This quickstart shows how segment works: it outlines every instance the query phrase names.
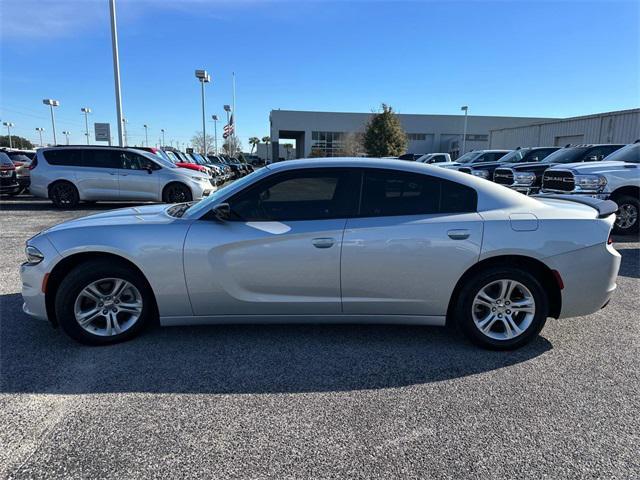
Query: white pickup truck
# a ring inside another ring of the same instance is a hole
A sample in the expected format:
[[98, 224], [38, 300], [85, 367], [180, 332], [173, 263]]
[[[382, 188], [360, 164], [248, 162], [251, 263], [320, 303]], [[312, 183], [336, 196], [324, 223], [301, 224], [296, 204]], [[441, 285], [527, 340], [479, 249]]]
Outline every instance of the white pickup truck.
[[640, 193], [640, 140], [635, 143], [628, 145], [612, 153], [599, 162], [576, 163], [558, 165], [545, 170], [542, 182], [542, 194], [558, 194], [585, 195], [603, 199], [610, 199], [617, 203], [619, 207], [613, 231], [620, 234], [630, 234], [639, 232]]

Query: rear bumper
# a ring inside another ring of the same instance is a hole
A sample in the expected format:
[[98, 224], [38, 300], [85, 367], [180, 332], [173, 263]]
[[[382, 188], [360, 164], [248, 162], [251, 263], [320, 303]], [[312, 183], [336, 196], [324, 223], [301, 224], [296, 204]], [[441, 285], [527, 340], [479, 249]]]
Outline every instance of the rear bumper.
[[621, 260], [621, 255], [609, 244], [599, 244], [548, 258], [544, 261], [550, 268], [559, 272], [564, 284], [564, 288], [561, 293], [562, 297], [562, 306], [559, 318], [564, 318], [588, 315], [601, 309], [609, 302], [616, 288], [616, 281]]

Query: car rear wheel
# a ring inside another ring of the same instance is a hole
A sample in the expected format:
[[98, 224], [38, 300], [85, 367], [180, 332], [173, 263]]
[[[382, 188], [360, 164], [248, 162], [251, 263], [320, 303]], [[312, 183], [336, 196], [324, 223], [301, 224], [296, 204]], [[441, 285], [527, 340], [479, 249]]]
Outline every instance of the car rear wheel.
[[474, 275], [462, 288], [455, 309], [455, 319], [460, 330], [474, 343], [485, 348], [501, 350], [515, 349], [531, 341], [541, 330], [545, 324], [549, 308], [548, 297], [537, 278], [526, 271], [509, 267], [491, 267]]
[[145, 280], [129, 267], [110, 261], [99, 260], [81, 264], [69, 273], [61, 283], [56, 295], [55, 302], [56, 316], [61, 327], [69, 336], [82, 343], [93, 345], [103, 345], [124, 341], [138, 334], [148, 322], [153, 310], [153, 296]]
[[613, 230], [613, 233], [620, 234], [631, 234], [639, 232], [639, 222], [640, 200], [631, 196], [622, 196], [615, 199], [615, 201], [619, 206]]
[[75, 208], [79, 203], [79, 195], [77, 189], [72, 183], [65, 181], [59, 181], [51, 186], [49, 190], [49, 196], [55, 207], [70, 209]]
[[188, 202], [192, 201], [192, 193], [188, 187], [182, 184], [178, 183], [173, 183], [166, 186], [163, 192], [163, 202], [168, 203], [179, 203]]

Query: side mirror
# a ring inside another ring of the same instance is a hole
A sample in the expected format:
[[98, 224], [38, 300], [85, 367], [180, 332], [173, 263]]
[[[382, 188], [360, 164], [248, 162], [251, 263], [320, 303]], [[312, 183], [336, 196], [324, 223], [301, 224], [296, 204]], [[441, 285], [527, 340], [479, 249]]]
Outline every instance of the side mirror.
[[598, 157], [597, 155], [593, 155], [586, 158], [585, 161], [589, 162], [592, 161], [598, 161]]
[[212, 213], [217, 220], [221, 222], [227, 221], [231, 216], [231, 211], [229, 203], [222, 203], [217, 205], [212, 209]]
[[147, 166], [146, 169], [148, 173], [148, 174], [152, 174], [153, 170], [151, 166]]

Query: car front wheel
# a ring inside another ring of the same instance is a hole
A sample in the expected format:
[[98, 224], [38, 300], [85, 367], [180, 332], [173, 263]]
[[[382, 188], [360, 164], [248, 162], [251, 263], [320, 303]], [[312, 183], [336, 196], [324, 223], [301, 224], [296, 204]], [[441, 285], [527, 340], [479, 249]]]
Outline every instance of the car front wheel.
[[67, 275], [61, 283], [56, 294], [55, 303], [56, 316], [61, 327], [69, 336], [82, 343], [96, 345], [116, 343], [133, 337], [148, 323], [153, 311], [153, 299], [152, 294], [145, 280], [131, 268], [112, 261], [98, 260], [79, 265]]
[[455, 319], [462, 332], [473, 342], [485, 348], [501, 350], [515, 349], [531, 341], [541, 330], [545, 324], [549, 308], [548, 296], [535, 276], [526, 271], [509, 267], [492, 267], [476, 274], [462, 287], [455, 311]]
[[628, 234], [637, 233], [639, 230], [639, 222], [640, 200], [631, 196], [623, 196], [616, 199], [615, 200], [619, 207], [614, 225], [613, 232], [617, 234]]
[[173, 183], [166, 186], [163, 192], [163, 203], [177, 203], [190, 202], [193, 198], [191, 190], [186, 186], [182, 184], [178, 183]]

